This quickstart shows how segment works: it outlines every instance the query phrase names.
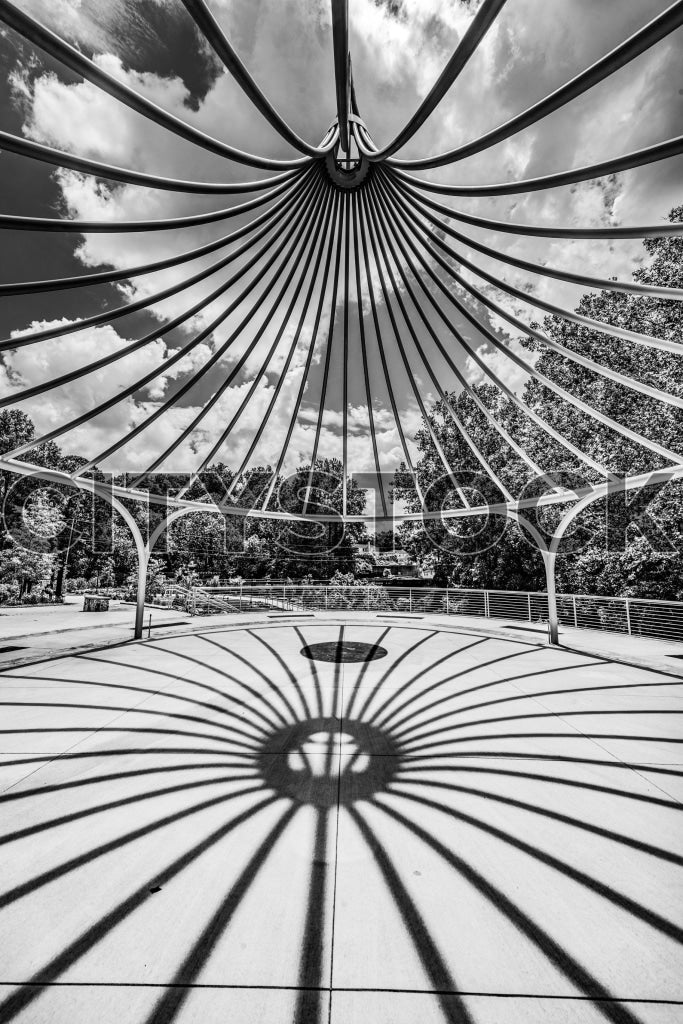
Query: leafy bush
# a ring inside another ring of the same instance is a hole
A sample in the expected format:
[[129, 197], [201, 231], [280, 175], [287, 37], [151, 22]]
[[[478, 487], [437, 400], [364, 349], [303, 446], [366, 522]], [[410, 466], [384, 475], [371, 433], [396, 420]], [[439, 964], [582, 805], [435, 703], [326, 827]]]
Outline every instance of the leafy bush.
[[76, 593], [81, 592], [89, 588], [88, 580], [83, 577], [75, 577], [68, 580], [68, 591]]
[[19, 587], [18, 582], [14, 581], [9, 583], [0, 583], [0, 604], [13, 604], [17, 602], [19, 594]]

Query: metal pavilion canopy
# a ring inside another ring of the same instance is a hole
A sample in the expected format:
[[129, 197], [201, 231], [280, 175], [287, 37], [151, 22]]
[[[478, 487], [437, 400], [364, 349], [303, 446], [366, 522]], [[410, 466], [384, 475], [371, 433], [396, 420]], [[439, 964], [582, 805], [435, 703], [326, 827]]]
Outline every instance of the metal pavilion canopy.
[[[241, 226], [200, 247], [137, 266], [53, 280], [3, 283], [0, 293], [7, 296], [67, 290], [97, 284], [121, 282], [169, 268], [185, 268], [181, 282], [77, 321], [0, 340], [4, 351], [109, 324], [209, 280], [227, 267], [230, 275], [200, 301], [152, 331], [93, 362], [0, 400], [4, 407], [68, 384], [151, 344], [210, 305], [219, 304], [220, 314], [168, 355], [156, 368], [111, 395], [104, 393], [94, 408], [1, 455], [0, 469], [21, 474], [36, 474], [97, 492], [91, 470], [124, 451], [128, 442], [175, 409], [198, 385], [207, 395], [195, 416], [127, 487], [114, 488], [116, 506], [135, 527], [119, 498], [149, 500], [142, 482], [200, 430], [206, 417], [242, 373], [249, 357], [257, 357], [261, 368], [219, 436], [198, 456], [189, 481], [169, 502], [175, 514], [218, 506], [185, 498], [191, 483], [230, 443], [276, 354], [286, 350], [268, 408], [236, 470], [235, 488], [274, 421], [273, 414], [296, 353], [304, 353], [303, 371], [270, 480], [257, 509], [221, 504], [221, 512], [287, 518], [268, 506], [285, 461], [314, 367], [318, 366], [317, 403], [310, 460], [315, 465], [326, 411], [336, 403], [341, 412], [339, 451], [345, 485], [349, 467], [350, 333], [357, 332], [370, 442], [377, 476], [396, 467], [384, 465], [376, 439], [377, 366], [407, 470], [422, 497], [397, 396], [405, 382], [459, 499], [446, 513], [427, 511], [423, 515], [458, 517], [493, 512], [513, 517], [535, 536], [551, 577], [555, 550], [572, 517], [617, 486], [629, 488], [683, 474], [683, 455], [621, 424], [543, 374], [489, 328], [486, 311], [582, 367], [669, 406], [683, 407], [683, 398], [659, 390], [562, 345], [491, 298], [489, 286], [540, 311], [649, 349], [679, 353], [678, 344], [583, 316], [512, 285], [463, 253], [465, 248], [529, 274], [585, 287], [680, 300], [683, 290], [596, 278], [521, 259], [484, 244], [463, 232], [469, 226], [517, 236], [594, 239], [635, 238], [682, 233], [682, 223], [599, 228], [549, 227], [472, 216], [450, 204], [454, 198], [512, 196], [591, 180], [683, 153], [683, 135], [600, 163], [524, 180], [466, 185], [431, 181], [415, 173], [448, 167], [514, 136], [593, 88], [683, 24], [683, 0], [678, 1], [569, 82], [489, 132], [448, 152], [407, 160], [398, 155], [452, 87], [507, 1], [484, 0], [436, 83], [405, 126], [389, 144], [379, 149], [363, 120], [354, 87], [349, 53], [347, 0], [331, 0], [337, 116], [318, 146], [303, 139], [285, 122], [246, 69], [204, 0], [181, 0], [211, 48], [267, 123], [300, 155], [280, 160], [241, 151], [166, 111], [116, 78], [8, 0], [0, 0], [0, 20], [50, 57], [163, 129], [217, 157], [270, 173], [250, 182], [190, 181], [154, 175], [78, 157], [9, 133], [0, 133], [0, 149], [110, 181], [203, 196], [246, 197], [212, 211], [175, 219], [120, 222], [1, 216], [0, 228], [37, 232], [142, 233], [220, 224], [247, 217]], [[470, 356], [488, 380], [527, 419], [601, 479], [577, 492], [554, 487], [540, 498], [521, 500], [508, 490], [453, 407], [448, 394], [461, 388], [468, 394], [504, 446], [538, 475], [544, 472], [479, 397], [461, 369], [463, 354]], [[653, 475], [621, 480], [535, 412], [479, 354], [457, 325], [467, 321], [494, 349], [573, 408], [656, 455], [662, 467]], [[70, 476], [32, 466], [32, 449], [91, 421], [157, 380], [234, 316], [238, 324], [165, 401]], [[457, 430], [501, 498], [493, 504], [472, 506], [430, 423], [425, 405], [427, 392], [440, 396]], [[549, 549], [522, 514], [527, 505], [574, 502]], [[247, 340], [239, 358], [226, 371], [221, 357]], [[205, 257], [216, 257], [196, 272], [188, 264]], [[450, 370], [450, 381], [434, 370], [436, 361]], [[150, 549], [137, 537], [141, 558]]]

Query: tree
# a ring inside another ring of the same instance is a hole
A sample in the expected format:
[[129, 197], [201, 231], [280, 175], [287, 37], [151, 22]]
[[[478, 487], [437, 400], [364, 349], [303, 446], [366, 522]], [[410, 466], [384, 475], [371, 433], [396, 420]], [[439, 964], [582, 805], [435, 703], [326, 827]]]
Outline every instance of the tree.
[[[671, 543], [670, 550], [655, 551], [656, 528], [646, 536], [624, 516], [621, 543], [616, 545], [619, 533], [618, 498], [595, 504], [579, 518], [584, 537], [590, 538], [581, 551], [558, 558], [558, 586], [569, 591], [680, 599], [683, 595], [683, 486], [672, 481], [654, 497], [649, 514], [662, 525]], [[451, 520], [451, 527], [406, 525], [400, 529], [401, 542], [417, 559], [436, 558], [435, 582], [514, 589], [539, 589], [544, 585], [541, 560], [513, 523], [476, 518]], [[617, 383], [553, 350], [529, 337], [522, 343], [536, 355], [536, 369], [590, 406], [674, 452], [681, 451], [683, 410]], [[617, 474], [635, 475], [663, 466], [666, 460], [567, 403], [543, 384], [529, 378], [521, 397], [539, 416], [590, 457]], [[669, 353], [610, 336], [555, 316], [544, 319], [543, 332], [551, 339], [600, 364], [670, 394], [683, 398], [683, 353]], [[606, 290], [582, 296], [576, 311], [590, 318], [679, 344], [683, 325], [681, 302]], [[481, 401], [523, 449], [544, 471], [553, 471], [555, 481], [575, 484], [599, 479], [599, 475], [564, 449], [490, 384], [474, 388]], [[507, 445], [468, 395], [448, 395], [450, 403], [501, 481], [516, 496], [529, 480], [529, 469]], [[460, 434], [444, 402], [439, 401], [430, 413], [430, 422], [465, 494], [468, 482], [479, 485], [484, 478], [480, 464]], [[645, 239], [646, 263], [632, 275], [637, 282], [683, 288], [683, 238], [678, 236]], [[432, 508], [461, 505], [425, 426], [417, 435], [419, 480]], [[491, 483], [473, 504], [502, 498], [500, 491]], [[551, 528], [561, 509], [538, 515], [538, 525]], [[671, 222], [683, 220], [683, 207], [677, 207], [669, 215]], [[408, 506], [419, 511], [419, 503], [405, 491]], [[612, 529], [605, 530], [606, 510]]]
[[64, 523], [59, 511], [50, 502], [44, 492], [39, 490], [28, 497], [21, 507], [20, 513], [12, 518], [15, 533], [6, 535], [4, 547], [0, 552], [0, 582], [5, 600], [13, 597], [19, 601], [29, 595], [37, 584], [42, 584], [44, 590], [49, 590], [55, 563], [55, 540], [61, 533]]
[[[597, 503], [579, 519], [591, 541], [582, 552], [558, 558], [558, 586], [571, 591], [681, 599], [683, 593], [683, 485], [672, 481], [654, 495], [648, 510], [651, 522], [662, 524], [662, 534], [655, 527], [644, 533], [635, 524], [620, 528], [620, 499]], [[529, 340], [526, 346], [539, 352], [537, 368], [587, 403], [621, 424], [677, 453], [683, 448], [683, 409], [632, 390]], [[683, 354], [665, 352], [570, 323], [556, 316], [544, 320], [543, 331], [551, 338], [607, 367], [679, 398], [683, 397]], [[619, 475], [637, 475], [666, 465], [668, 460], [575, 410], [569, 411], [566, 403], [537, 382], [528, 382], [524, 397], [545, 420], [561, 429], [583, 451]], [[578, 313], [627, 329], [680, 344], [683, 332], [683, 308], [680, 302], [612, 291], [584, 294], [577, 308]], [[648, 238], [643, 243], [648, 260], [632, 275], [637, 283], [683, 288], [683, 238], [679, 236]], [[670, 222], [683, 221], [683, 205], [670, 210]], [[605, 530], [606, 514], [612, 527]], [[576, 462], [574, 468], [588, 475]]]
[[[278, 480], [268, 504], [268, 510], [301, 515], [330, 515], [338, 517], [329, 523], [295, 520], [272, 520], [251, 517], [246, 521], [245, 540], [258, 537], [258, 548], [246, 551], [245, 556], [258, 554], [259, 576], [299, 579], [309, 574], [318, 579], [328, 579], [336, 571], [353, 572], [356, 566], [353, 544], [366, 533], [362, 524], [344, 524], [342, 519], [343, 503], [343, 468], [340, 459], [317, 459], [315, 465], [303, 464], [290, 476]], [[258, 495], [263, 500], [272, 476], [271, 471], [258, 467], [249, 478], [239, 500], [246, 503], [246, 507], [259, 507]], [[347, 479], [347, 512], [359, 516], [365, 509], [365, 494], [352, 479]], [[249, 576], [241, 561], [237, 566], [241, 576]]]

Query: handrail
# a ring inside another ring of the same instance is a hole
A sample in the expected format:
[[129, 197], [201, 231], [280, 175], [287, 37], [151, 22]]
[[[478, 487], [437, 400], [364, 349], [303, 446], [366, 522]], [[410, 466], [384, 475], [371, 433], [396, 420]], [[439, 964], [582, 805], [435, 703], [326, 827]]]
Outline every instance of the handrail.
[[[546, 592], [466, 588], [413, 587], [387, 584], [383, 581], [361, 581], [353, 585], [276, 583], [272, 582], [213, 585], [195, 589], [214, 596], [223, 595], [244, 610], [253, 610], [255, 606], [269, 608], [286, 606], [286, 610], [362, 611], [368, 613], [390, 613], [459, 615], [541, 623], [548, 619], [548, 596]], [[613, 632], [673, 642], [683, 642], [683, 602], [670, 600], [559, 593], [557, 599], [560, 626]]]

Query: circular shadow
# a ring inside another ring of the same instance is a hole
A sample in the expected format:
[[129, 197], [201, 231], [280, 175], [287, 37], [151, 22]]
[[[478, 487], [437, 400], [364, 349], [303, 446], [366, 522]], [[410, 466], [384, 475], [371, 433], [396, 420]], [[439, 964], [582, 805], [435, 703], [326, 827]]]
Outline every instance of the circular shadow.
[[340, 803], [346, 805], [369, 798], [387, 789], [397, 772], [401, 760], [397, 746], [386, 732], [366, 722], [320, 717], [284, 727], [271, 734], [258, 752], [257, 761], [263, 782], [281, 796], [320, 808], [330, 808]]
[[334, 663], [353, 663], [366, 662], [382, 658], [387, 655], [387, 650], [381, 646], [355, 641], [331, 641], [308, 645], [302, 648], [300, 653], [311, 660]]

